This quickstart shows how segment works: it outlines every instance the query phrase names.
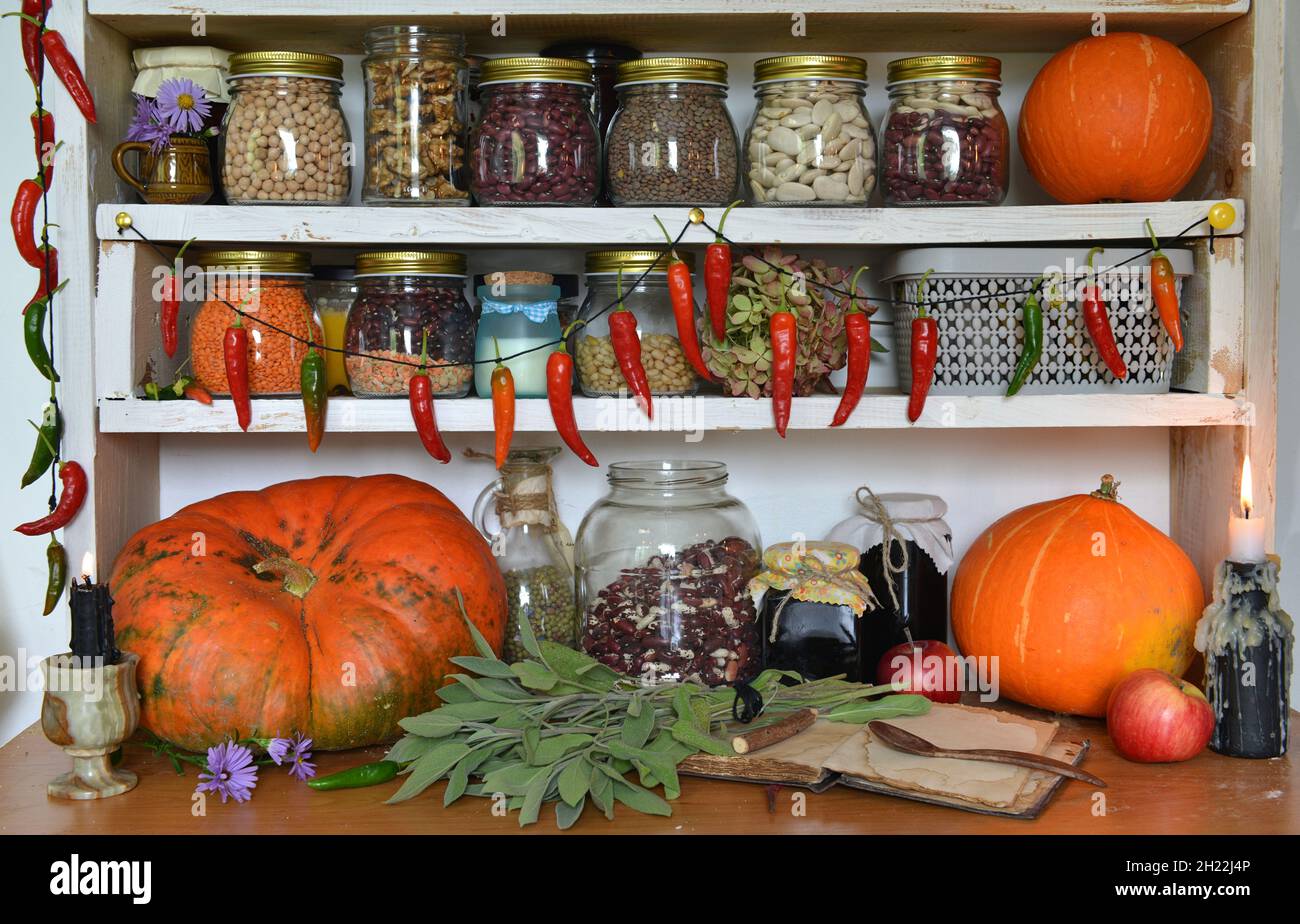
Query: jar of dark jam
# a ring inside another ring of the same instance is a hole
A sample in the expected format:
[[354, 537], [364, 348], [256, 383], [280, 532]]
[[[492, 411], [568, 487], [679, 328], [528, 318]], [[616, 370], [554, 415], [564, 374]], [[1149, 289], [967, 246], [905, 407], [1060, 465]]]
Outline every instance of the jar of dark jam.
[[814, 542], [806, 543], [783, 543], [769, 547], [764, 555], [764, 570], [750, 582], [751, 591], [761, 603], [762, 667], [794, 671], [807, 681], [840, 675], [853, 682], [873, 682], [876, 659], [864, 645], [873, 635], [866, 629], [876, 618], [876, 603], [867, 580], [858, 569], [858, 553], [852, 546], [840, 543]]

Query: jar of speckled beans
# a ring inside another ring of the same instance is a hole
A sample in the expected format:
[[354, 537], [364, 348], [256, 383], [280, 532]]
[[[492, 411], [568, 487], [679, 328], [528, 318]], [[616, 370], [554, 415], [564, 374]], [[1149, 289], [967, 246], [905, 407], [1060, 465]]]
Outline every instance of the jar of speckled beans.
[[595, 202], [600, 186], [600, 148], [591, 108], [594, 85], [592, 67], [588, 62], [557, 58], [515, 57], [487, 60], [482, 66], [479, 84], [483, 112], [470, 141], [471, 188], [479, 205], [535, 205], [590, 206]]
[[468, 393], [472, 381], [476, 320], [465, 294], [466, 259], [463, 254], [419, 251], [365, 252], [356, 258], [357, 296], [348, 317], [345, 338], [347, 374], [353, 394], [361, 398], [407, 395], [409, 377], [418, 372], [423, 352], [434, 396], [461, 397]]
[[343, 61], [335, 56], [302, 52], [260, 51], [232, 55], [229, 60], [230, 105], [221, 132], [222, 187], [230, 204], [340, 205], [347, 202], [350, 192], [352, 153], [349, 129], [340, 104]]

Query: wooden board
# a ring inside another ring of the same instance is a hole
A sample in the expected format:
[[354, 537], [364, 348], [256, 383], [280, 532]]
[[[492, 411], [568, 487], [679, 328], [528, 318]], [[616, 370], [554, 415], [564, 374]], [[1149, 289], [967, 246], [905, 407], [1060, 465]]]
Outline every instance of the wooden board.
[[[613, 823], [588, 808], [574, 832], [593, 834], [892, 834], [900, 831], [933, 834], [1300, 834], [1300, 762], [1294, 755], [1267, 761], [1234, 759], [1207, 752], [1184, 764], [1148, 765], [1129, 763], [1115, 752], [1100, 721], [1061, 717], [1063, 734], [1093, 741], [1086, 767], [1109, 782], [1106, 791], [1071, 781], [1064, 784], [1048, 810], [1032, 822], [963, 812], [836, 786], [821, 795], [784, 788], [776, 795], [776, 813], [770, 813], [764, 786], [686, 778], [671, 817], [644, 816], [620, 808]], [[396, 785], [328, 793], [314, 792], [275, 768], [263, 771], [252, 802], [240, 805], [208, 799], [204, 816], [192, 814], [195, 771], [178, 777], [167, 762], [133, 747], [124, 764], [142, 777], [136, 791], [94, 804], [51, 801], [45, 794], [46, 781], [67, 769], [69, 761], [34, 725], [0, 750], [0, 834], [47, 833], [300, 834], [518, 834], [517, 820], [494, 816], [486, 801], [467, 798], [443, 809], [441, 783], [408, 804], [384, 806]], [[317, 755], [320, 772], [328, 773], [383, 756], [378, 749]], [[548, 807], [531, 832], [554, 832], [553, 814]], [[1292, 736], [1300, 735], [1300, 715], [1292, 714]]]

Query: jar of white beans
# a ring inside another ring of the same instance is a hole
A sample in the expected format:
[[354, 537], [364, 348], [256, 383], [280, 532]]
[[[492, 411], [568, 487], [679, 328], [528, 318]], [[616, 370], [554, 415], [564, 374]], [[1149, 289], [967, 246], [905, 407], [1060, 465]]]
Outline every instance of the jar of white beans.
[[267, 204], [344, 205], [349, 198], [351, 166], [354, 159], [349, 129], [340, 105], [342, 59], [329, 55], [295, 52], [270, 51], [235, 54], [229, 59], [231, 101], [221, 132], [222, 185], [229, 203], [243, 205]]

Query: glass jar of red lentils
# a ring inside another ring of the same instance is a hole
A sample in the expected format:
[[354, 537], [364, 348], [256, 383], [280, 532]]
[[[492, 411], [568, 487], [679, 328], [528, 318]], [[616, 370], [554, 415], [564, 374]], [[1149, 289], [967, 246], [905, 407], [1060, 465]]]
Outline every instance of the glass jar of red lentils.
[[248, 371], [250, 395], [289, 396], [300, 394], [300, 364], [310, 342], [324, 343], [321, 328], [306, 290], [312, 274], [309, 255], [303, 252], [211, 250], [198, 252], [191, 259], [204, 270], [203, 299], [193, 314], [190, 329], [191, 361], [196, 381], [215, 395], [229, 395], [223, 348], [226, 330], [238, 320], [248, 329]]
[[467, 268], [464, 254], [422, 251], [365, 252], [356, 258], [357, 296], [349, 313], [345, 335], [347, 375], [354, 395], [361, 397], [385, 397], [407, 395], [409, 377], [419, 371], [422, 358], [435, 396], [460, 398], [468, 393], [473, 378], [476, 317], [464, 293]]

